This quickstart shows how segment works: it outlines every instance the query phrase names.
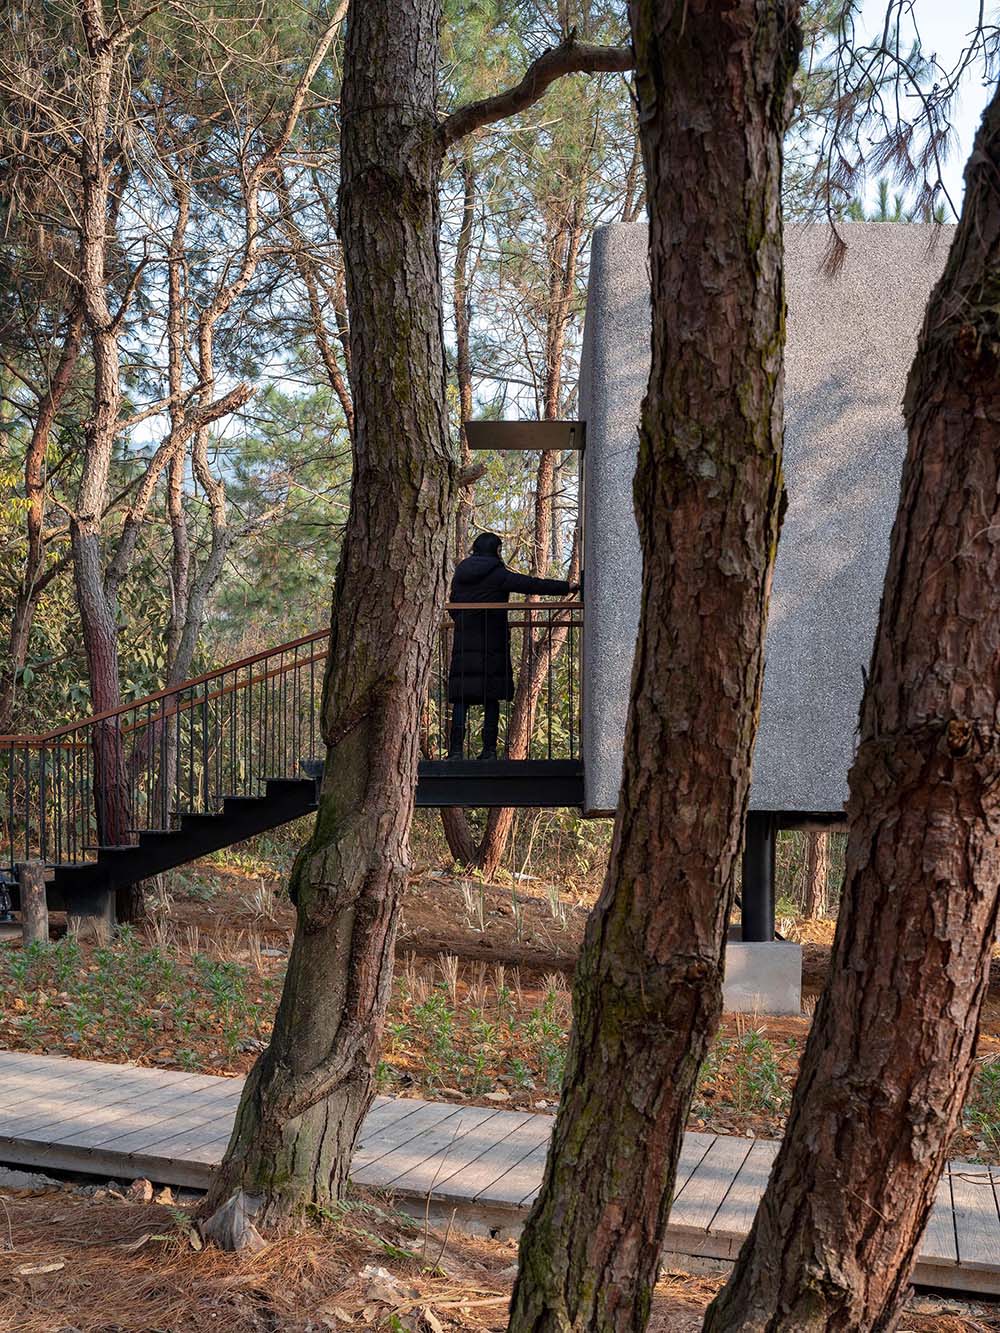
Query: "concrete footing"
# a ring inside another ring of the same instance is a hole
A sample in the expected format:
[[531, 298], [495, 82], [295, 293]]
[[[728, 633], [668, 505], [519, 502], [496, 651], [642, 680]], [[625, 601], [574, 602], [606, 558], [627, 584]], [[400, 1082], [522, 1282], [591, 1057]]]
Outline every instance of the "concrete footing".
[[786, 941], [747, 943], [731, 939], [727, 944], [724, 983], [724, 1008], [726, 1012], [756, 1013], [774, 1015], [798, 1015], [801, 1011], [802, 950], [800, 945]]

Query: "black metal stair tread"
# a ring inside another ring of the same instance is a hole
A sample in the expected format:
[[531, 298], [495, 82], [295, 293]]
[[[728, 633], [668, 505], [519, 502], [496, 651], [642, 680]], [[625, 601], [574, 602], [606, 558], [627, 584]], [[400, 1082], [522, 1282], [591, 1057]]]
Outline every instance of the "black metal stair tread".
[[576, 759], [539, 759], [517, 760], [511, 759], [481, 760], [474, 758], [451, 760], [443, 759], [421, 759], [418, 763], [418, 772], [430, 776], [442, 776], [483, 777], [487, 776], [522, 777], [563, 774], [576, 775], [583, 772], [582, 760]]
[[144, 839], [148, 841], [154, 841], [160, 839], [175, 839], [181, 832], [181, 828], [179, 826], [167, 829], [147, 829], [139, 830], [139, 840], [140, 845]]

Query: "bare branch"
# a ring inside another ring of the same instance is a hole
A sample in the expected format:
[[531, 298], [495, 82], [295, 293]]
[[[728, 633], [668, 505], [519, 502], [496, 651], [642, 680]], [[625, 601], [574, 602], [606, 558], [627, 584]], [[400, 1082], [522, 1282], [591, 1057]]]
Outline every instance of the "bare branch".
[[458, 479], [458, 485], [463, 488], [470, 486], [480, 479], [485, 475], [487, 468], [485, 463], [480, 462], [476, 464], [468, 466], [460, 472]]
[[440, 124], [437, 133], [440, 146], [444, 150], [466, 135], [484, 126], [517, 114], [539, 101], [550, 85], [563, 76], [576, 73], [626, 72], [634, 68], [634, 55], [631, 47], [611, 47], [578, 42], [572, 34], [557, 46], [549, 49], [532, 62], [519, 84], [504, 92], [459, 108]]

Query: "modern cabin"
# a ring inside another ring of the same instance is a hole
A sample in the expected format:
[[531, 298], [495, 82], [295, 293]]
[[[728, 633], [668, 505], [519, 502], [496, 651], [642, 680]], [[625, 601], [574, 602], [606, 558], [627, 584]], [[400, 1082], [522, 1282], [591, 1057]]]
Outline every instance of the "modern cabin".
[[[906, 442], [901, 404], [927, 299], [947, 255], [953, 228], [931, 224], [845, 223], [846, 259], [834, 273], [826, 263], [830, 233], [825, 223], [786, 228], [787, 323], [784, 468], [788, 502], [777, 555], [770, 609], [761, 715], [754, 758], [743, 882], [743, 939], [761, 943], [774, 938], [774, 837], [777, 829], [842, 823], [865, 671], [869, 666]], [[597, 231], [592, 251], [580, 394], [585, 433], [584, 486], [585, 583], [583, 701], [584, 812], [594, 816], [614, 810], [618, 798], [631, 665], [639, 615], [641, 560], [630, 489], [637, 453], [637, 424], [649, 369], [649, 285], [646, 226], [621, 223]]]

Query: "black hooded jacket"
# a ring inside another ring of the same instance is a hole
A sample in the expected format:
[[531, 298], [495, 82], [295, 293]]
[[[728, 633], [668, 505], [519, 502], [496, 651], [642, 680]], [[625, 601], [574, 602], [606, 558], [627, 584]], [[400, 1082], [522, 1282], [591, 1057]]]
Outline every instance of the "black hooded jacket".
[[[479, 611], [451, 611], [455, 626], [448, 685], [449, 703], [482, 703], [488, 700], [510, 700], [514, 692], [514, 679], [510, 651], [510, 633], [507, 610], [491, 609]], [[500, 543], [494, 534], [481, 534], [474, 543], [473, 554], [458, 563], [452, 583], [449, 599], [452, 603], [507, 602], [511, 593], [564, 596], [570, 592], [570, 584], [563, 580], [536, 578], [513, 572], [507, 568], [498, 554]]]

